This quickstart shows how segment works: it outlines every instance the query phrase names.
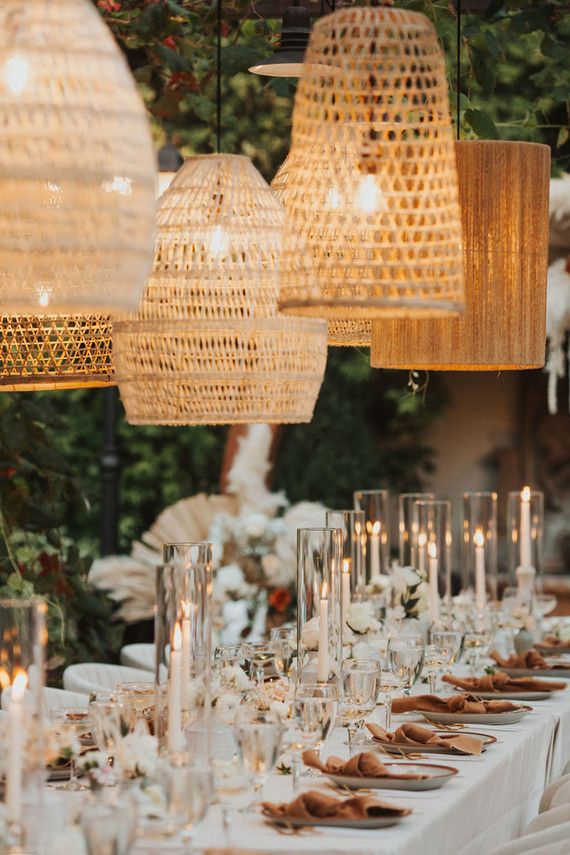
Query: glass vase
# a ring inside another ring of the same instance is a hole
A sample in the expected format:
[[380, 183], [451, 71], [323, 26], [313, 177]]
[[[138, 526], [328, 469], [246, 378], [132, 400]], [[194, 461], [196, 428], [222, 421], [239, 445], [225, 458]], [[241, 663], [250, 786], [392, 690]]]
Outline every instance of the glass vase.
[[542, 570], [542, 553], [544, 518], [544, 493], [525, 487], [521, 491], [509, 492], [507, 504], [507, 535], [508, 569], [511, 582], [517, 585], [522, 594], [531, 594], [540, 584], [540, 577]]
[[1, 723], [2, 737], [1, 743], [2, 767], [5, 773], [5, 784], [3, 788], [4, 816], [4, 841], [18, 850], [35, 853], [39, 847], [37, 814], [42, 802], [43, 784], [47, 759], [43, 726], [44, 655], [46, 639], [46, 603], [39, 598], [19, 599], [0, 599], [0, 685], [2, 689], [2, 707], [8, 711]]
[[488, 600], [497, 600], [497, 494], [493, 492], [472, 492], [463, 494], [462, 506], [463, 512], [461, 546], [461, 573], [463, 590], [471, 595], [478, 610], [484, 609]]
[[342, 659], [341, 604], [340, 600], [342, 549], [342, 530], [334, 528], [312, 528], [297, 530], [297, 589], [298, 595], [297, 618], [297, 654], [298, 658], [297, 675], [300, 682], [317, 682], [321, 683], [336, 682], [339, 676]]
[[348, 604], [357, 591], [363, 591], [365, 584], [364, 564], [365, 518], [363, 511], [349, 510], [336, 510], [326, 512], [326, 527], [340, 529], [342, 538], [341, 589], [341, 611], [346, 607], [343, 598], [343, 592], [348, 595]]
[[368, 585], [373, 577], [383, 574], [388, 574], [390, 567], [390, 529], [389, 496], [388, 490], [377, 489], [379, 490], [359, 490], [354, 492], [353, 497], [355, 509], [363, 511], [365, 519], [365, 537], [363, 545], [365, 568], [365, 577], [364, 584]]
[[412, 534], [412, 567], [427, 579], [428, 589], [429, 619], [432, 623], [439, 618], [441, 600], [447, 604], [451, 603], [451, 554], [452, 540], [451, 517], [451, 505], [449, 501], [419, 500], [414, 503]]
[[166, 713], [157, 719], [157, 733], [162, 747], [170, 754], [180, 752], [188, 746], [188, 740], [195, 731], [207, 734], [208, 711], [210, 702], [212, 615], [212, 545], [206, 542], [165, 544], [164, 549], [165, 562], [157, 571], [157, 587], [155, 625], [155, 645], [156, 651], [155, 684], [157, 688], [157, 716], [163, 707], [159, 702], [159, 692], [166, 694]]
[[398, 535], [399, 533], [399, 565], [402, 567], [414, 566], [413, 546], [414, 506], [416, 501], [427, 501], [435, 499], [435, 495], [431, 493], [401, 493], [398, 498], [399, 518]]

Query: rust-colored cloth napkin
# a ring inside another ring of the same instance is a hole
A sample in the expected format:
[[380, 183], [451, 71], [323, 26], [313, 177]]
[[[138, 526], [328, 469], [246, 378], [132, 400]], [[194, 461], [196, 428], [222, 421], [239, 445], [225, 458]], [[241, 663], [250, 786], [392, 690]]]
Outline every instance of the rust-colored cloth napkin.
[[561, 669], [570, 669], [570, 663], [556, 663], [556, 665], [550, 665], [538, 651], [534, 648], [522, 654], [513, 654], [505, 659], [496, 651], [492, 651], [489, 655], [501, 668], [539, 670], [551, 670], [552, 668]]
[[514, 704], [507, 700], [481, 700], [469, 694], [462, 694], [446, 698], [441, 698], [434, 695], [426, 695], [410, 696], [394, 699], [392, 703], [392, 711], [397, 714], [410, 711], [455, 713], [456, 714], [475, 714], [498, 713], [516, 711], [522, 707], [518, 704]]
[[529, 677], [511, 677], [502, 671], [476, 678], [462, 678], [449, 674], [443, 676], [442, 680], [458, 688], [475, 693], [480, 692], [491, 693], [489, 692], [517, 692], [540, 691], [552, 692], [566, 688], [567, 683], [563, 681], [546, 680]]
[[393, 771], [380, 762], [376, 754], [372, 752], [363, 752], [346, 761], [336, 756], [330, 756], [326, 762], [321, 761], [317, 752], [313, 750], [307, 750], [302, 753], [302, 758], [305, 765], [317, 769], [325, 774], [332, 774], [350, 777], [373, 778], [395, 778], [405, 780], [420, 780], [430, 776], [421, 773], [407, 774], [403, 772]]
[[537, 646], [538, 647], [557, 648], [561, 650], [570, 650], [570, 640], [564, 640], [560, 639], [557, 635], [553, 634], [546, 634], [543, 639]]
[[458, 753], [473, 755], [481, 755], [484, 743], [484, 739], [480, 737], [466, 734], [446, 733], [439, 734], [427, 727], [414, 723], [403, 724], [392, 733], [371, 722], [366, 725], [375, 740], [385, 743], [393, 743], [397, 745], [403, 744], [416, 746], [420, 749], [431, 746], [437, 746], [455, 749]]
[[266, 802], [262, 803], [262, 812], [267, 817], [285, 822], [289, 820], [305, 820], [312, 821], [320, 819], [330, 819], [349, 820], [368, 819], [376, 817], [401, 817], [409, 815], [412, 811], [408, 808], [404, 808], [380, 801], [371, 796], [356, 796], [341, 800], [317, 791], [307, 791], [289, 803], [276, 803]]

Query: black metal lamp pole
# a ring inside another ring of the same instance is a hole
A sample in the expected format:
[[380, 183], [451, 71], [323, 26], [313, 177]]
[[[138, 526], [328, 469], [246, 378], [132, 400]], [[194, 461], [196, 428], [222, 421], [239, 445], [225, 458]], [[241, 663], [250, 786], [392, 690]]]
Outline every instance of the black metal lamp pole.
[[120, 462], [117, 435], [117, 421], [119, 405], [118, 389], [114, 386], [104, 390], [103, 395], [104, 437], [102, 453], [100, 461], [101, 489], [101, 521], [100, 544], [102, 556], [118, 553], [118, 519]]

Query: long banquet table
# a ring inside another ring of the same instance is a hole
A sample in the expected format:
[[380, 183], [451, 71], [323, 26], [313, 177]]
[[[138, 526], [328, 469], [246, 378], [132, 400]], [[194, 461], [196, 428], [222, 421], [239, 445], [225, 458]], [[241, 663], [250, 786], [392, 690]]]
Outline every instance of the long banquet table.
[[[532, 703], [534, 710], [517, 724], [502, 726], [469, 725], [467, 729], [491, 733], [498, 740], [479, 758], [464, 758], [446, 755], [431, 755], [427, 762], [455, 766], [460, 773], [440, 789], [422, 792], [377, 790], [380, 799], [413, 808], [413, 813], [395, 827], [371, 831], [315, 829], [292, 836], [280, 834], [257, 813], [233, 814], [230, 845], [234, 847], [268, 853], [281, 852], [351, 853], [355, 855], [415, 855], [420, 852], [430, 855], [481, 855], [518, 836], [530, 820], [536, 815], [541, 794], [551, 779], [561, 774], [570, 757], [570, 681], [569, 687], [552, 699]], [[226, 845], [219, 808], [213, 806], [197, 831], [193, 851]], [[291, 777], [273, 773], [265, 785], [264, 796], [266, 800], [285, 801], [294, 798]], [[338, 728], [325, 744], [322, 754], [326, 758], [331, 754], [347, 757], [346, 731]], [[153, 841], [151, 846], [152, 852], [177, 853], [189, 852], [181, 846]], [[325, 787], [325, 779], [302, 776], [301, 789]], [[394, 728], [403, 720], [421, 720], [419, 716], [409, 713], [406, 717], [394, 716]], [[149, 852], [149, 843], [135, 847], [135, 853]], [[62, 799], [62, 794], [51, 791], [50, 801], [53, 809], [56, 796]]]

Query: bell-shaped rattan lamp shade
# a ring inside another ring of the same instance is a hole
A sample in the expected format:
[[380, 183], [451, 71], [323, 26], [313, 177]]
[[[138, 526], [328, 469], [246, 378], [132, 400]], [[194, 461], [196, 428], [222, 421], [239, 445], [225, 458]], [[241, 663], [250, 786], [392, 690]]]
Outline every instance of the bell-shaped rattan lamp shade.
[[464, 141], [456, 143], [463, 225], [466, 281], [466, 310], [461, 318], [373, 322], [371, 362], [374, 367], [438, 370], [495, 370], [537, 368], [545, 364], [546, 293], [548, 250], [550, 150], [547, 146], [526, 142]]
[[94, 5], [88, 0], [2, 0], [0, 7], [0, 185], [0, 315], [117, 314], [135, 309], [143, 292], [152, 260], [155, 202], [155, 160], [145, 109], [126, 63]]
[[[116, 374], [128, 421], [140, 424], [214, 424], [264, 422], [310, 422], [323, 377], [326, 360], [326, 324], [319, 320], [279, 316], [277, 306], [282, 249], [292, 238], [284, 232], [284, 208], [247, 157], [231, 155], [206, 155], [189, 158], [160, 199], [154, 268], [137, 318], [114, 323], [113, 339]], [[297, 257], [304, 256], [297, 244]]]
[[460, 219], [454, 145], [449, 109], [445, 61], [434, 30], [427, 18], [419, 13], [382, 7], [378, 8], [344, 8], [319, 20], [312, 31], [295, 99], [292, 134], [292, 153], [298, 161], [295, 180], [288, 188], [287, 212], [290, 220], [312, 244], [318, 261], [313, 282], [294, 276], [284, 277], [279, 303], [283, 311], [346, 321], [388, 316], [442, 316], [462, 311], [464, 300]]

